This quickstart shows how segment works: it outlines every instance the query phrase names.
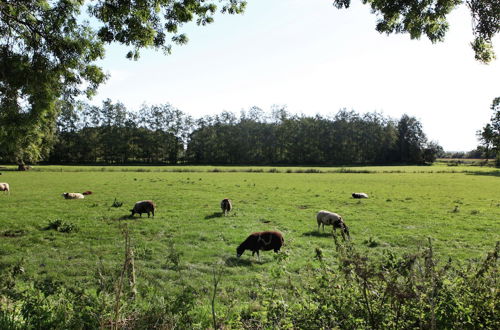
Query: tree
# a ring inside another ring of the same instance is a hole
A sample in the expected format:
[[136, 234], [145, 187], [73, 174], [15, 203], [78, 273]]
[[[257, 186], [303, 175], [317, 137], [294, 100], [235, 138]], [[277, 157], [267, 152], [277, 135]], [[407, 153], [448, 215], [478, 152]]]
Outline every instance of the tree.
[[404, 114], [398, 122], [398, 136], [399, 158], [400, 161], [406, 163], [425, 163], [423, 151], [427, 143], [427, 139], [422, 129], [422, 125], [415, 117], [411, 117], [405, 114]]
[[496, 154], [496, 166], [500, 168], [500, 97], [496, 97], [493, 101], [490, 108], [493, 112], [490, 122], [480, 131], [478, 132], [478, 136], [481, 143], [485, 149], [486, 157], [489, 157], [490, 150]]
[[[475, 53], [475, 58], [484, 63], [490, 63], [495, 57], [492, 42], [493, 38], [500, 30], [500, 0], [414, 0], [398, 1], [376, 0], [362, 0], [363, 4], [369, 4], [373, 12], [378, 15], [376, 30], [382, 33], [409, 33], [412, 39], [419, 39], [423, 33], [434, 43], [443, 40], [448, 27], [447, 17], [451, 11], [464, 3], [471, 12], [474, 40], [471, 45]], [[334, 6], [338, 8], [346, 8], [350, 6], [351, 0], [334, 0]]]
[[[170, 52], [172, 43], [181, 44], [187, 42], [187, 37], [178, 31], [182, 24], [195, 20], [200, 25], [211, 23], [219, 1], [193, 0], [176, 1], [172, 0], [102, 0], [90, 1], [88, 14], [97, 20], [93, 25], [82, 19], [81, 8], [88, 2], [84, 0], [5, 0], [0, 3], [0, 150], [5, 159], [17, 162], [21, 170], [26, 162], [35, 162], [43, 158], [52, 145], [56, 119], [59, 111], [57, 99], [72, 103], [82, 94], [90, 97], [107, 78], [102, 69], [95, 62], [104, 57], [104, 44], [114, 42], [132, 47], [126, 57], [137, 59], [141, 48], [152, 48]], [[223, 0], [221, 11], [233, 14], [240, 13], [244, 10], [246, 2], [242, 0]]]

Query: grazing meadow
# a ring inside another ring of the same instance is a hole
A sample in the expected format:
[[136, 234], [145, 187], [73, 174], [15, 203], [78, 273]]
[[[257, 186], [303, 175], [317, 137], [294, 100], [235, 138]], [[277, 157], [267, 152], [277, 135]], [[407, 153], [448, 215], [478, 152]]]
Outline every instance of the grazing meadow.
[[[124, 231], [128, 232], [135, 262], [136, 287], [139, 297], [178, 294], [187, 285], [195, 289], [193, 303], [198, 307], [189, 312], [200, 328], [211, 327], [211, 304], [216, 283], [217, 318], [228, 317], [244, 309], [260, 309], [254, 306], [258, 288], [270, 282], [273, 294], [287, 296], [290, 287], [301, 288], [309, 285], [310, 273], [320, 253], [322, 262], [331, 266], [338, 264], [339, 237], [333, 236], [331, 227], [318, 231], [315, 215], [320, 210], [328, 210], [341, 214], [350, 230], [351, 238], [349, 244], [360, 253], [376, 260], [387, 254], [410, 255], [426, 248], [430, 238], [435, 259], [457, 265], [484, 258], [500, 239], [500, 170], [466, 166], [425, 166], [325, 168], [274, 167], [144, 167], [38, 166], [29, 172], [3, 170], [0, 181], [10, 183], [11, 194], [0, 193], [0, 271], [22, 267], [21, 278], [71, 287], [96, 288], [103, 279], [116, 284], [124, 263]], [[277, 257], [272, 251], [261, 253], [260, 260], [247, 251], [240, 259], [236, 258], [236, 248], [251, 232], [276, 229], [284, 234], [285, 244]], [[130, 210], [136, 201], [150, 199], [157, 204], [156, 216], [149, 218], [145, 215], [129, 218]], [[66, 200], [60, 195], [64, 192], [82, 192], [89, 190], [94, 193], [81, 200]], [[221, 215], [220, 202], [225, 197], [232, 199], [233, 209], [228, 216]], [[352, 192], [366, 192], [370, 198], [359, 200], [351, 198]]]

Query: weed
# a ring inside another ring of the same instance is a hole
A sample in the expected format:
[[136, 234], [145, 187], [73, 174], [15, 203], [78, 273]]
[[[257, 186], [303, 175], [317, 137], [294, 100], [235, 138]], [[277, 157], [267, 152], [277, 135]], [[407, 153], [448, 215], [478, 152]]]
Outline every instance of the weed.
[[123, 206], [123, 202], [117, 200], [116, 196], [114, 200], [114, 201], [111, 206], [112, 207], [118, 208]]
[[380, 243], [375, 240], [375, 239], [371, 237], [370, 236], [368, 240], [364, 240], [363, 242], [366, 246], [371, 248], [376, 247], [380, 245]]
[[79, 230], [78, 226], [72, 223], [66, 222], [62, 220], [58, 219], [51, 221], [49, 221], [48, 225], [43, 229], [48, 230], [53, 230], [64, 233], [78, 232]]
[[10, 230], [2, 231], [1, 236], [8, 237], [20, 237], [26, 235], [27, 231], [23, 229], [12, 229]]
[[177, 250], [172, 240], [169, 241], [167, 256], [166, 255], [167, 262], [168, 262], [171, 269], [178, 271], [180, 270], [180, 265], [181, 257], [183, 254], [182, 252]]

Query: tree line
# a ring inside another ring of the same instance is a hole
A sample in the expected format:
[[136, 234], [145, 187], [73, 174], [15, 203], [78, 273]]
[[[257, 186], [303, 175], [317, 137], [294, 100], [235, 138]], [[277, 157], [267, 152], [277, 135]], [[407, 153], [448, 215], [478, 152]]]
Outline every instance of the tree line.
[[76, 110], [70, 106], [63, 107], [57, 121], [55, 142], [46, 160], [53, 164], [125, 164], [135, 163], [158, 164], [226, 164], [230, 165], [247, 164], [300, 164], [323, 165], [405, 163], [416, 164], [431, 163], [443, 149], [437, 144], [428, 140], [418, 119], [405, 114], [398, 120], [386, 117], [376, 112], [362, 114], [343, 109], [329, 116], [292, 114], [284, 107], [275, 106], [268, 112], [256, 107], [241, 111], [240, 115], [225, 111], [215, 115], [201, 117], [196, 119], [169, 104], [157, 105], [144, 105], [137, 111], [129, 111], [123, 104], [105, 100], [100, 107], [80, 103]]
[[[189, 39], [181, 30], [186, 23], [193, 22], [201, 26], [212, 23], [217, 12], [232, 14], [242, 14], [248, 1], [242, 0], [195, 0], [185, 1], [165, 0], [121, 1], [109, 0], [93, 1], [43, 0], [37, 1], [17, 0], [13, 1], [0, 1], [0, 156], [3, 160], [17, 163], [20, 169], [24, 169], [27, 162], [34, 163], [46, 158], [57, 134], [60, 141], [63, 134], [56, 132], [55, 120], [60, 112], [60, 105], [66, 103], [76, 106], [80, 96], [93, 96], [108, 77], [98, 62], [105, 57], [105, 44], [124, 44], [129, 50], [125, 56], [130, 59], [138, 60], [140, 51], [146, 48], [160, 50], [167, 54], [171, 52], [172, 46], [185, 44]], [[458, 0], [426, 1], [412, 0], [395, 3], [382, 0], [365, 1], [379, 18], [375, 30], [384, 33], [408, 33], [414, 40], [425, 34], [432, 42], [443, 40], [448, 28], [447, 18], [454, 8], [464, 3]], [[499, 2], [495, 0], [469, 0], [465, 3], [471, 15], [474, 40], [471, 44], [478, 62], [489, 63], [495, 58], [492, 42], [500, 30]], [[88, 134], [109, 138], [121, 131], [134, 134], [132, 146], [144, 144], [146, 139], [140, 132], [149, 136], [149, 129], [136, 123], [135, 128], [117, 126], [112, 128], [98, 125], [84, 127]], [[91, 145], [92, 153], [86, 151], [72, 158], [100, 160], [103, 156], [105, 162], [133, 159], [144, 159], [149, 157], [128, 154]], [[278, 155], [265, 159], [288, 162], [292, 159], [315, 160], [328, 159], [328, 155], [320, 155], [322, 151], [311, 151], [315, 156], [294, 155], [293, 146], [284, 146], [285, 142], [277, 141]], [[349, 8], [351, 0], [334, 0], [333, 5], [338, 8]], [[291, 123], [303, 127], [308, 125], [306, 118], [292, 118]], [[357, 155], [345, 158], [363, 162], [373, 156]], [[400, 155], [391, 158], [406, 159], [404, 146], [400, 145]], [[176, 152], [170, 151], [169, 161], [175, 161]], [[171, 139], [173, 133], [168, 132], [161, 139]], [[165, 155], [156, 156], [151, 161], [165, 159]], [[417, 160], [422, 161], [424, 156], [417, 153]], [[281, 122], [277, 124], [286, 126], [291, 122]], [[264, 156], [248, 156], [257, 160]], [[183, 159], [189, 159], [188, 149]], [[64, 133], [70, 137], [74, 132]], [[270, 129], [271, 125], [263, 125]], [[213, 159], [221, 158], [214, 155]]]

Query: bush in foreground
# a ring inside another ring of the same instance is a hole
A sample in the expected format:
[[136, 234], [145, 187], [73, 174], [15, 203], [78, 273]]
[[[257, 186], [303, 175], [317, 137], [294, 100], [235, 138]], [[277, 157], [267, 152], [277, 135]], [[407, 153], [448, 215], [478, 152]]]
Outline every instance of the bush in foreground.
[[133, 253], [128, 242], [123, 270], [115, 273], [104, 270], [101, 265], [96, 273], [95, 286], [83, 289], [67, 288], [55, 279], [34, 280], [26, 277], [21, 264], [4, 268], [0, 277], [0, 329], [43, 328], [88, 329], [98, 328], [143, 329], [227, 328], [302, 329], [380, 329], [384, 328], [405, 329], [456, 329], [473, 328], [496, 329], [500, 327], [498, 268], [499, 244], [480, 262], [469, 262], [463, 265], [448, 263], [438, 264], [430, 240], [428, 247], [413, 255], [397, 255], [389, 251], [380, 258], [373, 260], [355, 250], [349, 243], [341, 245], [334, 236], [337, 260], [331, 264], [324, 260], [322, 250], [316, 248], [316, 255], [300, 284], [293, 283], [287, 274], [286, 253], [277, 254], [270, 280], [259, 284], [259, 293], [250, 302], [235, 313], [225, 315], [216, 313], [217, 285], [211, 291], [213, 316], [198, 314], [200, 302], [208, 304], [209, 300], [200, 298], [196, 288], [180, 283], [178, 292], [160, 293], [153, 289], [136, 296], [135, 287], [124, 282]]

